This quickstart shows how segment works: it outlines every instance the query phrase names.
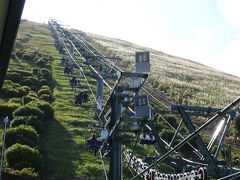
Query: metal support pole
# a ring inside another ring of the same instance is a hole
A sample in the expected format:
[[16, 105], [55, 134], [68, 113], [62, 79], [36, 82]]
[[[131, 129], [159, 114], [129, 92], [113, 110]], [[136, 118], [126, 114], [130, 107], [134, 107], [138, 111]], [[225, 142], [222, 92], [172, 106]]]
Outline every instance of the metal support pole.
[[[211, 165], [216, 173], [220, 170], [219, 169], [216, 162], [208, 150], [203, 141], [199, 135], [200, 134], [196, 134], [195, 139], [196, 145], [197, 143], [198, 148], [203, 156], [204, 156], [204, 159], [208, 160]], [[194, 126], [191, 121], [189, 116], [188, 115], [180, 105], [179, 107], [177, 107], [179, 113], [183, 121], [188, 129], [190, 133], [194, 133], [196, 131]]]
[[[110, 163], [109, 180], [121, 180], [123, 179], [122, 172], [122, 145], [120, 141], [121, 131], [119, 127], [118, 126], [112, 134], [110, 138], [111, 153], [110, 158]], [[111, 105], [112, 109], [110, 127], [112, 128], [114, 127], [116, 122], [119, 120], [121, 113], [122, 109], [119, 97], [114, 95], [115, 96], [111, 97]]]
[[95, 79], [97, 80], [97, 84], [96, 87], [97, 85], [96, 92], [96, 112], [98, 116], [101, 112], [102, 110], [103, 92], [103, 80], [100, 78]]
[[228, 128], [229, 128], [232, 117], [231, 113], [228, 117], [227, 122], [226, 120], [224, 130], [221, 136], [221, 138], [216, 151], [214, 157], [217, 158], [219, 154], [220, 150], [222, 147], [226, 133]]
[[200, 132], [210, 124], [216, 120], [220, 117], [222, 117], [224, 113], [225, 114], [232, 108], [237, 105], [240, 101], [240, 97], [239, 97], [230, 104], [223, 109], [217, 114], [215, 115], [210, 119], [206, 122], [194, 132], [190, 134], [190, 135], [185, 138], [178, 144], [173, 148], [166, 153], [161, 157], [154, 162], [147, 168], [136, 175], [130, 180], [133, 180], [135, 179], [150, 169], [158, 163], [162, 162], [165, 159], [170, 155], [176, 150], [181, 147], [186, 143], [198, 135], [199, 133]]

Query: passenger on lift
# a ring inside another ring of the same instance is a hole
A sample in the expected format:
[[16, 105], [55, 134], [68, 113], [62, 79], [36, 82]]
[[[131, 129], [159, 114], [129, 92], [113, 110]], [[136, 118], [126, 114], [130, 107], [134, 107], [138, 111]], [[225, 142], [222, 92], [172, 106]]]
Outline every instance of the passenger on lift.
[[102, 143], [98, 141], [95, 134], [93, 134], [91, 138], [89, 140], [88, 139], [86, 144], [90, 151], [94, 153], [95, 157], [97, 153], [97, 152], [100, 147]]
[[78, 81], [74, 75], [70, 80], [70, 85], [72, 88], [72, 89], [77, 87], [78, 83], [80, 83], [79, 80]]
[[144, 133], [140, 135], [140, 144], [146, 144], [150, 145], [151, 144], [155, 144], [156, 142], [156, 140], [152, 132], [148, 133], [149, 132], [142, 132]]
[[82, 101], [83, 92], [80, 92], [79, 94], [75, 96], [75, 104], [77, 105], [81, 105]]

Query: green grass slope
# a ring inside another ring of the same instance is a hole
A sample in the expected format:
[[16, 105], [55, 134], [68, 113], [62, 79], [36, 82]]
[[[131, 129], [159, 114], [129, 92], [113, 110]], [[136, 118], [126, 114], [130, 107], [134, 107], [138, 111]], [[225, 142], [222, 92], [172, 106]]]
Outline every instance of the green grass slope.
[[148, 81], [156, 88], [161, 91], [163, 91], [172, 99], [177, 103], [184, 104], [207, 106], [216, 106], [221, 107], [225, 106], [236, 98], [240, 93], [240, 78], [238, 77], [227, 74], [206, 66], [196, 62], [167, 54], [159, 51], [144, 47], [122, 40], [111, 38], [89, 33], [85, 33], [85, 38], [96, 47], [102, 50], [107, 56], [120, 56], [123, 60], [121, 64], [122, 67], [127, 68], [131, 64], [131, 69], [134, 69], [134, 55], [135, 51], [150, 51], [151, 63], [151, 72]]

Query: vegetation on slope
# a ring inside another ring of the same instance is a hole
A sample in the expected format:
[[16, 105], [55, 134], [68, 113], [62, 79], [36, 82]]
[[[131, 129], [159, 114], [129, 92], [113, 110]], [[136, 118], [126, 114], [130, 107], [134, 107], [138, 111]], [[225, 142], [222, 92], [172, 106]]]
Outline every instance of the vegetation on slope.
[[134, 55], [135, 51], [150, 51], [151, 63], [151, 72], [148, 81], [156, 88], [160, 91], [164, 91], [169, 97], [179, 104], [184, 104], [206, 106], [224, 107], [238, 96], [240, 91], [240, 78], [216, 70], [196, 62], [167, 54], [162, 52], [151, 49], [118, 39], [110, 38], [89, 33], [85, 33], [85, 38], [104, 53], [111, 56], [120, 56], [123, 60], [120, 65], [124, 68], [129, 68], [134, 69]]

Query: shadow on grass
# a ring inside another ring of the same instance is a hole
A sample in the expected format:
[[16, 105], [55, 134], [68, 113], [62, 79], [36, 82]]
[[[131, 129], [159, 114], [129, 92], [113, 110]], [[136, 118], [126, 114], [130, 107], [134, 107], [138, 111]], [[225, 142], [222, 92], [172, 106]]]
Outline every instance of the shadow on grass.
[[43, 157], [44, 157], [44, 166], [42, 174], [43, 179], [75, 179], [76, 175], [76, 171], [75, 173], [76, 168], [74, 165], [74, 161], [83, 161], [80, 157], [79, 145], [75, 143], [72, 136], [60, 122], [56, 120], [49, 122], [48, 126], [46, 127], [45, 132], [42, 136], [40, 145]]

